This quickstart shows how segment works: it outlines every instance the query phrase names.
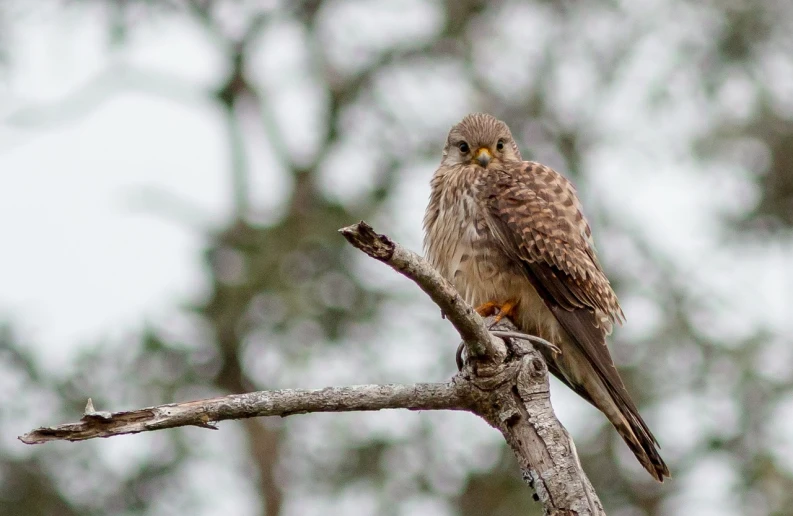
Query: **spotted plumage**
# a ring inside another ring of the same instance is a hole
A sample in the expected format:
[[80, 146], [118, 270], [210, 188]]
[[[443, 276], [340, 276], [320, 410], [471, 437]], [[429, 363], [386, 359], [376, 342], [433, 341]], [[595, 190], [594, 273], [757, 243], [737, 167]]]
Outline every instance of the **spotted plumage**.
[[590, 229], [572, 183], [552, 169], [539, 163], [523, 161], [507, 125], [487, 114], [471, 114], [451, 129], [444, 148], [442, 161], [431, 182], [431, 194], [424, 221], [426, 254], [433, 266], [456, 287], [469, 303], [475, 306], [515, 306], [510, 314], [520, 330], [550, 340], [563, 351], [557, 356], [545, 351], [550, 371], [606, 415], [645, 468], [660, 481], [670, 473], [657, 451], [657, 443], [631, 399], [615, 367], [606, 344], [614, 323], [622, 323], [624, 317], [616, 296], [596, 256]]

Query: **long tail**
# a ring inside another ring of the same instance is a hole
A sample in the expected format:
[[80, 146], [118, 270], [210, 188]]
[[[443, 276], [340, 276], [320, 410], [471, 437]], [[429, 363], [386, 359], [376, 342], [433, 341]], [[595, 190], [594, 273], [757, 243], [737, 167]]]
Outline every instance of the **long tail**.
[[618, 385], [622, 392], [618, 392], [601, 379], [590, 363], [587, 362], [576, 348], [567, 346], [563, 343], [563, 351], [561, 357], [555, 357], [545, 354], [550, 371], [564, 383], [606, 415], [643, 467], [656, 479], [661, 482], [667, 477], [671, 477], [669, 469], [659, 454], [657, 441], [640, 415], [620, 380]]
[[608, 414], [609, 418], [623, 439], [639, 461], [648, 472], [659, 481], [663, 482], [665, 477], [671, 477], [669, 469], [659, 454], [657, 442], [638, 413], [630, 408], [623, 406], [620, 410], [620, 418], [616, 421]]

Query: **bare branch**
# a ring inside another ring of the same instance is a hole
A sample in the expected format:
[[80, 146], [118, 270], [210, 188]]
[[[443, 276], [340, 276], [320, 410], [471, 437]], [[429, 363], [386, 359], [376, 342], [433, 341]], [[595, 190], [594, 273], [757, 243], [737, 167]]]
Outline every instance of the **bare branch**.
[[551, 406], [547, 365], [541, 353], [533, 346], [525, 344], [525, 335], [516, 332], [513, 324], [506, 319], [493, 326], [494, 333], [517, 333], [508, 341], [515, 358], [500, 365], [492, 375], [478, 374], [468, 366], [461, 373], [486, 394], [486, 398], [473, 403], [475, 412], [500, 431], [512, 449], [521, 467], [524, 479], [534, 488], [538, 499], [543, 503], [548, 514], [605, 515], [603, 507], [581, 466], [572, 439], [558, 420]]
[[448, 383], [401, 385], [369, 385], [308, 390], [261, 391], [113, 413], [96, 411], [90, 399], [83, 418], [79, 422], [37, 429], [20, 437], [24, 443], [35, 444], [56, 440], [75, 441], [184, 426], [195, 426], [214, 429], [217, 421], [265, 416], [283, 416], [313, 412], [365, 411], [399, 408], [414, 410], [465, 410], [475, 413], [501, 432], [517, 457], [525, 480], [533, 488], [547, 515], [604, 515], [603, 507], [581, 467], [573, 442], [554, 414], [550, 401], [548, 370], [543, 354], [532, 344], [539, 344], [546, 353], [560, 352], [552, 343], [519, 333], [511, 322], [503, 320], [493, 325], [492, 330], [507, 341], [492, 336], [485, 322], [425, 260], [362, 223], [339, 230], [353, 245], [413, 280], [438, 304], [464, 339], [470, 358], [461, 372]]
[[447, 281], [425, 260], [415, 253], [390, 240], [387, 236], [376, 233], [371, 226], [362, 221], [356, 224], [340, 229], [340, 233], [354, 246], [373, 258], [385, 263], [415, 282], [440, 307], [442, 312], [457, 330], [468, 349], [471, 356], [486, 357], [494, 360], [503, 359], [506, 353], [503, 344], [492, 337], [485, 326], [483, 320], [463, 299], [453, 286]]
[[560, 349], [545, 340], [519, 333], [514, 325], [505, 319], [489, 328], [509, 340], [510, 357], [498, 344], [503, 341], [493, 338], [483, 320], [461, 297], [454, 287], [438, 274], [426, 260], [374, 231], [365, 221], [339, 230], [351, 244], [368, 255], [387, 264], [419, 285], [438, 305], [461, 335], [472, 359], [459, 375], [476, 385], [473, 410], [501, 433], [516, 455], [526, 481], [533, 487], [548, 515], [604, 515], [603, 507], [581, 467], [572, 439], [556, 417], [551, 406], [547, 365], [541, 353], [527, 342], [536, 342], [555, 354]]
[[447, 383], [402, 385], [367, 385], [327, 388], [316, 390], [291, 390], [261, 391], [165, 405], [112, 413], [95, 411], [89, 398], [84, 417], [79, 422], [39, 428], [19, 437], [25, 444], [38, 444], [57, 440], [80, 441], [94, 438], [136, 433], [185, 426], [194, 426], [217, 429], [213, 423], [225, 420], [265, 416], [285, 416], [315, 412], [369, 411], [400, 408], [414, 410], [467, 410], [470, 404], [466, 394], [469, 386], [464, 383], [459, 386], [454, 381]]

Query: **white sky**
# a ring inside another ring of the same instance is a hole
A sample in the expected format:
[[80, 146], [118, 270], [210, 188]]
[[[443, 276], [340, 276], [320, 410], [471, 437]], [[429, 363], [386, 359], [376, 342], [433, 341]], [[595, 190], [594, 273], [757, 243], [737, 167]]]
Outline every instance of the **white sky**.
[[[66, 358], [77, 345], [139, 327], [143, 320], [160, 321], [173, 313], [178, 302], [199, 296], [207, 284], [200, 260], [203, 243], [200, 224], [223, 220], [231, 213], [227, 137], [221, 118], [208, 102], [178, 102], [122, 88], [88, 110], [57, 116], [72, 106], [58, 107], [109, 62], [95, 50], [102, 43], [92, 29], [96, 22], [90, 19], [65, 23], [31, 23], [16, 25], [13, 67], [9, 82], [0, 93], [0, 109], [8, 123], [0, 126], [0, 241], [3, 249], [0, 271], [0, 310], [23, 328], [23, 335], [45, 350], [50, 366]], [[185, 76], [191, 83], [218, 71], [201, 47], [201, 40], [176, 23], [170, 30], [156, 33], [124, 50], [130, 62], [144, 63], [153, 69], [170, 68], [172, 74]], [[199, 220], [181, 220], [142, 201], [150, 190], [172, 195], [198, 208]], [[64, 37], [64, 31], [73, 31], [78, 37]]]

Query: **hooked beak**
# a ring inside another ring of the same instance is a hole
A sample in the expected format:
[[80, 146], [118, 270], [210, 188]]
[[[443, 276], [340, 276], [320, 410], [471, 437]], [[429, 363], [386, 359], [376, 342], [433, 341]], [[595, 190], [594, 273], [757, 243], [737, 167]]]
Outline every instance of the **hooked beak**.
[[492, 159], [492, 155], [489, 149], [485, 147], [477, 149], [474, 159], [485, 169], [489, 163]]

